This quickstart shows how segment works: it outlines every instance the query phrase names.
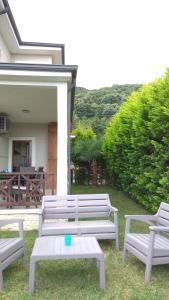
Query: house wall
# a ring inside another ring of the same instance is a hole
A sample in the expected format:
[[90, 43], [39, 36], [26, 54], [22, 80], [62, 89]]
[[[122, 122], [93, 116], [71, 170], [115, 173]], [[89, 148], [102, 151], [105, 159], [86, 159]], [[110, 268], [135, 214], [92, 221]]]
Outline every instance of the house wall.
[[0, 136], [0, 171], [1, 171], [6, 168], [8, 167], [8, 150], [9, 144], [8, 137], [4, 136]]
[[52, 57], [48, 55], [12, 55], [11, 57], [11, 61], [17, 63], [36, 63], [40, 64], [38, 63], [47, 64], [52, 64]]
[[0, 62], [10, 62], [11, 60], [11, 56], [9, 51], [3, 39], [1, 33], [0, 35]]
[[46, 171], [48, 167], [48, 124], [36, 124], [18, 123], [13, 124], [15, 123], [11, 124], [10, 134], [10, 138], [17, 137], [34, 137], [35, 139], [36, 147], [35, 158], [36, 164], [35, 162], [35, 167], [43, 166]]

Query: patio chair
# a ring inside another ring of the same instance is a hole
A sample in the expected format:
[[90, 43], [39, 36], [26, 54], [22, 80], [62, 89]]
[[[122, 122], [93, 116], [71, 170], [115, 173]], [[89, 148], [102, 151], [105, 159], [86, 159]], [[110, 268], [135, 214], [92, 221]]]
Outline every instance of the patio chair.
[[22, 264], [24, 268], [25, 266], [25, 257], [24, 250], [23, 231], [23, 221], [21, 220], [15, 219], [11, 219], [9, 220], [0, 220], [0, 227], [10, 224], [15, 223], [17, 223], [19, 227], [19, 237], [13, 238], [1, 238], [0, 241], [0, 290], [4, 289], [3, 288], [3, 270], [7, 267], [15, 260], [19, 257], [21, 256], [22, 260]]
[[[126, 218], [125, 239], [124, 244], [124, 248], [123, 259], [126, 263], [128, 259], [128, 252], [130, 252], [138, 258], [146, 265], [145, 276], [145, 283], [149, 282], [151, 278], [151, 274], [152, 266], [154, 265], [169, 264], [169, 239], [167, 235], [169, 232], [169, 204], [162, 202], [160, 206], [156, 215], [127, 215]], [[150, 225], [148, 234], [138, 233], [130, 233], [130, 221], [135, 220], [140, 221], [146, 223]]]

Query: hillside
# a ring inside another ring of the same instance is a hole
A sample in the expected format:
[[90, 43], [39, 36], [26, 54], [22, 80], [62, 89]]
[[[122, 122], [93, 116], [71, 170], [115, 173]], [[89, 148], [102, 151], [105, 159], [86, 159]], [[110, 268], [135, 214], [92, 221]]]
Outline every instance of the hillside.
[[91, 90], [86, 89], [82, 87], [77, 87], [76, 90], [74, 112], [74, 128], [78, 125], [83, 127], [87, 127], [91, 126], [97, 134], [101, 134], [104, 130], [106, 128], [107, 124], [112, 117], [118, 110], [123, 101], [125, 101], [130, 94], [134, 91], [139, 89], [142, 86], [138, 84], [127, 84], [123, 85], [114, 85], [111, 87], [107, 87], [99, 89]]

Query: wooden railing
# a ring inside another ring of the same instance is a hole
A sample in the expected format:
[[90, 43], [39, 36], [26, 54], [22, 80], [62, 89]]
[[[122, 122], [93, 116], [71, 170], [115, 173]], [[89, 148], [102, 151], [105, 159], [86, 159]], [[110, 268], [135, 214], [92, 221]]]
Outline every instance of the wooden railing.
[[19, 173], [15, 172], [13, 173], [0, 173], [0, 208], [3, 207], [11, 208], [14, 207], [24, 207], [22, 206], [28, 207], [33, 206], [37, 207], [41, 204], [42, 196], [46, 194], [56, 194], [56, 173], [42, 173], [38, 172], [28, 173]]

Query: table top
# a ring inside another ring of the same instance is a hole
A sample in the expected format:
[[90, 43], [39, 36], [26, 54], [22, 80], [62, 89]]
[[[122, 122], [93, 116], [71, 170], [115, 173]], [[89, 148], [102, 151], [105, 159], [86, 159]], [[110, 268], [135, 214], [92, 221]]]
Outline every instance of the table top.
[[104, 255], [95, 237], [76, 236], [72, 236], [72, 242], [70, 246], [66, 246], [64, 242], [64, 236], [46, 236], [44, 237], [40, 237], [35, 240], [35, 242], [32, 253], [31, 258], [31, 260], [40, 260], [57, 259], [90, 258], [102, 258], [103, 260]]

